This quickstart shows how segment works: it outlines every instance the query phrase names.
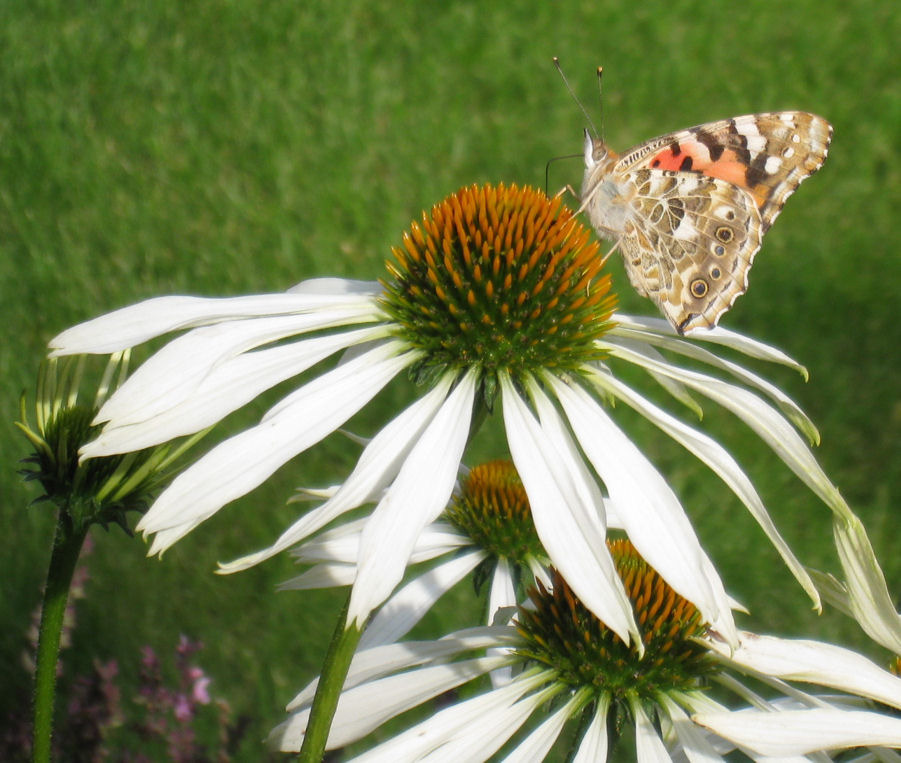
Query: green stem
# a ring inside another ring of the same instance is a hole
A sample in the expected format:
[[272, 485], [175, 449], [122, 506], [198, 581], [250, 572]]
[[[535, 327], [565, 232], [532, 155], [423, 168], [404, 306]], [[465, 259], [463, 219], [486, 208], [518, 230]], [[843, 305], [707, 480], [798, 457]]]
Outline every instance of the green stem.
[[33, 704], [34, 715], [33, 758], [34, 763], [49, 763], [51, 752], [51, 739], [59, 646], [70, 584], [87, 530], [74, 533], [67, 529], [65, 513], [61, 511], [54, 538], [44, 595], [37, 651]]
[[362, 629], [355, 626], [345, 627], [350, 600], [350, 592], [337, 622], [316, 690], [299, 757], [300, 763], [319, 763], [322, 759], [336, 708], [354, 652], [362, 634]]

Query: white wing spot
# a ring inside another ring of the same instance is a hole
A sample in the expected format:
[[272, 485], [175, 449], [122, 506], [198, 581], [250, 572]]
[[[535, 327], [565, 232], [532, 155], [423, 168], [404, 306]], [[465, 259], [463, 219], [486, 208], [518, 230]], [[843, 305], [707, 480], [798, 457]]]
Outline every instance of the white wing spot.
[[801, 140], [800, 136], [796, 133], [792, 135], [792, 142], [795, 143], [799, 143], [802, 141]]
[[766, 160], [764, 167], [765, 172], [769, 174], [773, 174], [778, 171], [782, 163], [778, 157], [774, 156], [769, 156]]
[[794, 149], [790, 147], [788, 147], [783, 150], [782, 155], [784, 158], [788, 159], [792, 157], [795, 153]]
[[746, 135], [747, 149], [754, 153], [759, 153], [765, 149], [768, 140], [763, 136], [758, 134]]

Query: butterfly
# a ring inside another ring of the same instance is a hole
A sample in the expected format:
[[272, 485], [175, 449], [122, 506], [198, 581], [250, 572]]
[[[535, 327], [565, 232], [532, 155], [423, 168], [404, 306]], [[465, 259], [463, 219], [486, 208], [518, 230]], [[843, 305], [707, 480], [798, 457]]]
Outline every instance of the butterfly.
[[823, 166], [833, 129], [825, 119], [806, 112], [786, 111], [742, 116], [706, 124], [658, 137], [618, 155], [585, 130], [585, 171], [581, 193], [581, 209], [587, 211], [591, 224], [603, 238], [613, 240], [622, 255], [631, 283], [641, 295], [651, 298], [680, 335], [702, 328], [712, 328], [748, 286], [748, 272], [764, 235], [800, 183]]

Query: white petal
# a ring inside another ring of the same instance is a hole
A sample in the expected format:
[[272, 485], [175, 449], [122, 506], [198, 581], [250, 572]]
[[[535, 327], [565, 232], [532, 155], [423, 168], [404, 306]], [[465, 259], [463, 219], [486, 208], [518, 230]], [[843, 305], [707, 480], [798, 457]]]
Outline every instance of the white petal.
[[276, 589], [281, 591], [294, 590], [305, 590], [348, 586], [352, 584], [356, 576], [356, 562], [349, 564], [336, 562], [317, 564], [305, 572], [280, 584]]
[[793, 640], [742, 632], [738, 648], [731, 652], [728, 647], [711, 642], [711, 646], [731, 662], [763, 674], [788, 680], [808, 682], [830, 687], [867, 697], [901, 709], [901, 679], [884, 670], [865, 657], [851, 650], [831, 644], [809, 640]]
[[[239, 355], [206, 369], [202, 378], [176, 392], [168, 401], [149, 393], [154, 384], [129, 387], [129, 381], [141, 380], [140, 373], [147, 363], [118, 390], [127, 394], [120, 398], [118, 391], [109, 402], [118, 404], [115, 410], [106, 411], [106, 415], [113, 419], [103, 430], [99, 437], [82, 448], [81, 453], [84, 458], [128, 452], [156, 445], [181, 436], [192, 434], [213, 425], [266, 390], [287, 379], [297, 375], [351, 343], [371, 339], [375, 332], [371, 329], [313, 339]], [[169, 369], [169, 376], [179, 378], [182, 369], [193, 370], [193, 364], [187, 362]], [[102, 420], [103, 408], [96, 421]]]
[[545, 379], [552, 386], [583, 449], [621, 511], [621, 518], [631, 541], [644, 559], [680, 594], [696, 605], [707, 622], [713, 624], [724, 634], [734, 633], [729, 601], [718, 574], [703, 550], [688, 519], [671, 488], [637, 448], [619, 429], [593, 398], [582, 387], [569, 385], [549, 375]]
[[292, 406], [283, 409], [279, 417], [270, 419], [221, 443], [175, 479], [136, 526], [140, 532], [158, 533], [150, 550], [151, 554], [163, 550], [228, 503], [258, 486], [283, 464], [333, 431], [363, 406], [411, 361], [407, 355], [396, 355], [397, 347], [385, 344], [354, 362], [339, 367], [310, 382], [292, 395]]
[[442, 563], [404, 586], [385, 603], [367, 626], [357, 648], [362, 649], [399, 640], [426, 614], [442, 595], [472, 571], [488, 555], [482, 551], [474, 551]]
[[400, 761], [427, 760], [433, 763], [447, 759], [453, 763], [478, 758], [473, 750], [467, 757], [467, 748], [477, 744], [482, 758], [490, 756], [509, 738], [528, 717], [532, 710], [527, 704], [516, 702], [518, 698], [535, 686], [536, 679], [518, 680], [510, 685], [455, 704], [442, 710], [402, 733], [354, 759], [354, 763], [396, 763]]
[[[515, 614], [517, 603], [513, 577], [507, 558], [499, 557], [496, 562], [495, 570], [492, 578], [487, 611], [487, 620], [489, 624], [494, 623], [496, 618], [503, 619], [502, 613], [510, 612]], [[492, 672], [489, 677], [494, 688], [498, 688], [507, 684], [513, 679], [513, 670], [511, 665]], [[490, 649], [487, 653], [493, 655], [508, 653], [508, 649]]]
[[[801, 373], [807, 379], [807, 371], [803, 366], [782, 351], [745, 335], [720, 327], [692, 333], [690, 339], [704, 341], [729, 347], [751, 357], [788, 366]], [[614, 317], [620, 326], [641, 331], [649, 331], [658, 335], [672, 337], [684, 342], [673, 330], [668, 321], [658, 318], [633, 316], [616, 313]]]
[[362, 625], [372, 610], [386, 599], [402, 578], [409, 558], [420, 532], [443, 511], [454, 488], [457, 472], [469, 432], [476, 385], [476, 374], [470, 370], [459, 382], [409, 453], [394, 482], [373, 512], [363, 532], [357, 579], [350, 597], [347, 622]]
[[588, 378], [640, 413], [704, 462], [725, 482], [747, 507], [797, 579], [816, 605], [820, 608], [819, 594], [803, 565], [794, 555], [774, 524], [752, 483], [731, 455], [711, 437], [688, 426], [637, 393], [613, 376], [603, 373], [591, 373]]
[[[720, 357], [705, 349], [680, 339], [660, 338], [628, 339], [620, 339], [610, 336], [608, 343], [630, 349], [657, 361], [668, 362], [660, 353], [650, 351], [655, 345], [726, 371], [744, 384], [758, 389], [772, 399], [780, 409], [805, 435], [812, 444], [819, 444], [820, 438], [819, 433], [814, 424], [795, 402], [777, 387], [767, 380], [735, 363]], [[659, 372], [652, 369], [646, 369], [656, 380], [661, 381]], [[806, 378], [807, 372], [803, 367], [795, 366]], [[607, 341], [601, 341], [600, 346], [607, 347]]]
[[423, 430], [444, 402], [453, 377], [448, 375], [438, 381], [428, 393], [413, 403], [380, 431], [363, 451], [352, 473], [333, 496], [321, 506], [308, 512], [283, 533], [273, 545], [266, 549], [220, 565], [219, 573], [228, 574], [248, 568], [294, 545], [331, 522], [342, 514], [376, 498], [395, 478], [402, 464]]
[[577, 693], [568, 701], [544, 720], [504, 759], [504, 763], [530, 763], [543, 760], [559, 736], [570, 717], [584, 702], [584, 698]]
[[608, 750], [607, 717], [610, 705], [610, 695], [605, 693], [599, 698], [596, 711], [581, 741], [577, 752], [572, 763], [595, 763], [607, 760]]
[[129, 348], [169, 332], [236, 319], [289, 314], [337, 306], [344, 306], [357, 310], [359, 320], [375, 320], [378, 313], [375, 301], [368, 295], [318, 295], [285, 293], [256, 295], [227, 298], [208, 298], [184, 296], [172, 296], [150, 299], [112, 312], [77, 325], [61, 333], [50, 342], [51, 356], [81, 353], [92, 354], [106, 354]]
[[665, 694], [661, 693], [658, 699], [660, 705], [666, 713], [683, 753], [691, 763], [720, 763], [724, 758], [713, 748], [707, 738], [707, 733], [696, 726], [682, 708]]
[[862, 711], [811, 709], [775, 712], [751, 710], [720, 714], [699, 714], [694, 717], [695, 722], [739, 745], [770, 757], [808, 754], [821, 750], [845, 749], [850, 747], [882, 745], [901, 748], [901, 718]]
[[636, 726], [636, 756], [638, 763], [671, 763], [672, 759], [668, 753], [664, 744], [647, 715], [639, 700], [630, 701]]
[[792, 425], [773, 408], [751, 392], [713, 377], [659, 362], [624, 347], [610, 347], [611, 354], [639, 365], [671, 376], [730, 410], [754, 430], [798, 477], [831, 508], [842, 516], [849, 514], [850, 510], [837, 490], [827, 478], [809, 449]]
[[855, 514], [848, 517], [834, 517], [833, 533], [848, 589], [848, 601], [855, 618], [867, 634], [877, 642], [897, 655], [901, 653], [901, 617], [895, 609], [882, 572], [864, 527]]
[[339, 295], [343, 294], [354, 295], [366, 295], [374, 297], [382, 293], [383, 289], [378, 282], [332, 277], [323, 277], [305, 280], [288, 289], [289, 293], [299, 294], [324, 295]]
[[[477, 652], [486, 648], [511, 645], [517, 640], [515, 629], [505, 626], [482, 626], [458, 631], [432, 641], [411, 641], [379, 646], [359, 651], [354, 656], [344, 683], [345, 690], [392, 674], [431, 662], [447, 662], [468, 652]], [[310, 682], [287, 706], [288, 711], [311, 707], [318, 684], [318, 678]]]
[[[343, 746], [363, 737], [389, 719], [438, 695], [483, 674], [497, 664], [498, 660], [493, 658], [479, 658], [446, 665], [432, 666], [373, 681], [342, 691], [334, 717], [326, 748], [333, 749]], [[272, 734], [283, 751], [299, 750], [309, 715], [309, 708], [295, 713], [290, 719], [273, 730]]]
[[578, 482], [578, 469], [565, 462], [566, 456], [554, 447], [551, 440], [520, 398], [508, 376], [502, 374], [501, 381], [504, 419], [511, 455], [527, 493], [536, 530], [550, 558], [582, 602], [587, 607], [628, 644], [634, 639], [640, 644], [630, 602], [606, 546], [603, 527], [600, 523], [597, 506], [587, 504], [586, 487]]
[[515, 607], [517, 603], [512, 573], [507, 559], [499, 557], [492, 580], [487, 613], [489, 623], [493, 620], [494, 614], [498, 609]]

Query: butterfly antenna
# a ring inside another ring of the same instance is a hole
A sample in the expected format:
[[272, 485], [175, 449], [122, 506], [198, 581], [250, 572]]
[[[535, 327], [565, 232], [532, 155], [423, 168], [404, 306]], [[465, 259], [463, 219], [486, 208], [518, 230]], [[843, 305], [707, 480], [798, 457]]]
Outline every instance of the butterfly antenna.
[[582, 112], [591, 128], [593, 133], [597, 138], [598, 132], [594, 123], [586, 109], [573, 90], [564, 73], [560, 64], [558, 57], [554, 56], [553, 58], [553, 62], [565, 85], [569, 93]]
[[[597, 69], [598, 93], [600, 118], [602, 126], [602, 132], [605, 128], [605, 121], [603, 117], [602, 81], [603, 67], [599, 65]], [[606, 143], [605, 135], [601, 134], [602, 141]]]

